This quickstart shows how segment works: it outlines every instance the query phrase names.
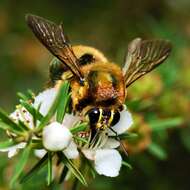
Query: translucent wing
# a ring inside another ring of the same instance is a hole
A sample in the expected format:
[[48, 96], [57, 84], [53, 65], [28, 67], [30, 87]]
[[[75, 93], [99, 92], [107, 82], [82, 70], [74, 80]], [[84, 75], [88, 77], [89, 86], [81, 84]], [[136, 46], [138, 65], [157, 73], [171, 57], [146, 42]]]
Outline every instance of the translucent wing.
[[128, 53], [126, 57], [125, 64], [123, 68], [124, 75], [125, 77], [125, 81], [126, 87], [127, 87], [139, 78], [152, 70], [160, 64], [167, 58], [171, 51], [171, 44], [169, 41], [163, 40], [141, 40], [140, 38], [136, 38], [129, 44], [128, 49]]
[[28, 25], [39, 40], [50, 52], [60, 60], [77, 76], [81, 79], [83, 78], [82, 74], [80, 70], [79, 63], [73, 51], [71, 46], [68, 42], [64, 33], [62, 25], [57, 25], [54, 23], [44, 19], [38, 16], [32, 15], [27, 15], [26, 18]]

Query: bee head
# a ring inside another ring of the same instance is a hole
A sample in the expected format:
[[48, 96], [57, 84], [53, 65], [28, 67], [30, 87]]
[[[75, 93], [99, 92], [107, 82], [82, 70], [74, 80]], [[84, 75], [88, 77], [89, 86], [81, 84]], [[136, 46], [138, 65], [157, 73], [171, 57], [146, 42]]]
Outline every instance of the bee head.
[[110, 127], [111, 126], [113, 126], [119, 122], [120, 118], [120, 112], [118, 110], [114, 110], [99, 108], [96, 107], [91, 109], [87, 112], [87, 117], [91, 127], [95, 127], [97, 129], [103, 130]]
[[90, 63], [92, 62], [96, 62], [98, 61], [102, 62], [106, 62], [108, 61], [106, 57], [103, 54], [103, 53], [96, 49], [92, 47], [80, 45], [77, 45], [72, 47], [75, 54], [77, 58], [78, 58], [81, 65], [85, 65]]

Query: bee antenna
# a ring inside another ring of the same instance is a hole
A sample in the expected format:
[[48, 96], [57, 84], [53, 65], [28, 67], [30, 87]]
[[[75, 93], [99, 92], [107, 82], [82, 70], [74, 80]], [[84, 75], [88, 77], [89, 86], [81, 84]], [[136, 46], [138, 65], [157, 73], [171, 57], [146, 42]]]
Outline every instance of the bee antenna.
[[124, 152], [127, 157], [128, 155], [128, 153], [126, 148], [124, 144], [118, 135], [118, 134], [114, 129], [110, 127], [109, 129], [115, 134], [116, 140], [118, 140], [120, 142], [120, 146]]

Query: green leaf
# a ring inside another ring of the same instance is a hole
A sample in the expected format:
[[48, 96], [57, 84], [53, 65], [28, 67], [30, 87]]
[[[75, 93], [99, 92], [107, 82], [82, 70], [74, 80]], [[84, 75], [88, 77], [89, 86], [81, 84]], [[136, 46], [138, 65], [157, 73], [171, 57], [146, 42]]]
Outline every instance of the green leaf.
[[53, 104], [50, 108], [47, 114], [42, 120], [38, 127], [37, 128], [38, 131], [43, 129], [43, 127], [45, 127], [48, 123], [55, 113], [58, 106], [61, 100], [62, 97], [63, 99], [63, 94], [62, 94], [64, 87], [65, 89], [65, 84], [66, 86], [68, 82], [64, 82], [61, 86], [57, 95], [54, 102], [53, 103]]
[[136, 139], [140, 136], [136, 133], [132, 133], [126, 132], [128, 133], [125, 133], [117, 136], [121, 139], [120, 140], [132, 139]]
[[64, 83], [63, 87], [60, 92], [61, 95], [59, 104], [58, 105], [56, 117], [56, 120], [60, 123], [62, 123], [66, 110], [67, 107], [70, 99], [69, 88], [70, 84], [69, 86], [69, 82], [65, 82], [65, 85]]
[[48, 187], [52, 182], [52, 156], [51, 152], [48, 152], [48, 170], [47, 183]]
[[8, 141], [0, 142], [0, 149], [6, 149], [17, 144], [15, 141], [11, 140], [6, 140]]
[[21, 178], [20, 183], [21, 183], [25, 182], [29, 179], [35, 174], [43, 167], [46, 165], [48, 158], [48, 153], [46, 153], [43, 158], [39, 161], [36, 163], [38, 164], [36, 164], [32, 167], [28, 173]]
[[13, 186], [14, 186], [15, 183], [18, 179], [23, 171], [24, 168], [28, 160], [30, 153], [31, 148], [29, 144], [24, 150], [23, 148], [23, 151], [20, 157], [18, 162], [15, 167], [13, 176], [10, 183], [12, 187]]
[[9, 130], [17, 134], [21, 134], [23, 131], [23, 129], [12, 120], [10, 119], [7, 113], [0, 108], [0, 118], [1, 122], [5, 123], [7, 126], [8, 124], [7, 128], [9, 125]]
[[132, 170], [133, 169], [131, 165], [127, 162], [126, 161], [122, 161], [122, 165], [123, 165], [129, 169]]
[[87, 183], [84, 177], [81, 173], [73, 163], [72, 161], [65, 156], [62, 152], [59, 152], [57, 153], [59, 158], [63, 163], [73, 174], [83, 185], [87, 186]]
[[89, 142], [85, 139], [81, 137], [75, 136], [73, 136], [73, 138], [86, 144]]
[[27, 101], [28, 99], [28, 97], [24, 94], [20, 92], [18, 92], [17, 95], [21, 100]]
[[26, 108], [26, 109], [33, 117], [34, 118], [35, 118], [40, 121], [43, 119], [43, 115], [29, 103], [26, 101], [20, 101], [21, 105]]
[[72, 134], [79, 133], [77, 132], [85, 131], [87, 129], [88, 125], [88, 123], [84, 122], [79, 124], [78, 124], [72, 128], [70, 130]]
[[31, 129], [29, 127], [25, 125], [25, 123], [19, 120], [18, 123], [21, 127], [22, 128], [26, 131], [29, 131]]
[[176, 118], [171, 118], [163, 120], [158, 120], [150, 121], [149, 124], [153, 131], [167, 130], [165, 129], [167, 129], [176, 127], [182, 124], [183, 123], [183, 119], [178, 117]]
[[149, 146], [148, 149], [148, 150], [151, 154], [155, 156], [159, 159], [162, 160], [166, 160], [167, 158], [167, 154], [165, 150], [160, 146], [157, 144], [152, 142]]

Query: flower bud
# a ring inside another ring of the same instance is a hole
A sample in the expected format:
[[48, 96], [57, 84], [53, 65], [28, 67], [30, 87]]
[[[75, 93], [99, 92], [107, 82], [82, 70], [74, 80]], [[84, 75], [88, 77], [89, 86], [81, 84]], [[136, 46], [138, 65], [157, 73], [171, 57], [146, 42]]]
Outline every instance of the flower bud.
[[57, 122], [54, 122], [49, 125], [45, 127], [42, 134], [43, 144], [46, 149], [50, 151], [59, 151], [63, 150], [68, 147], [72, 139], [72, 135], [68, 128], [67, 128], [63, 125]]

